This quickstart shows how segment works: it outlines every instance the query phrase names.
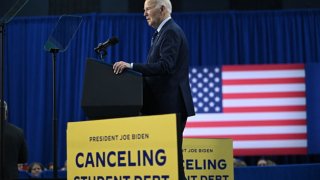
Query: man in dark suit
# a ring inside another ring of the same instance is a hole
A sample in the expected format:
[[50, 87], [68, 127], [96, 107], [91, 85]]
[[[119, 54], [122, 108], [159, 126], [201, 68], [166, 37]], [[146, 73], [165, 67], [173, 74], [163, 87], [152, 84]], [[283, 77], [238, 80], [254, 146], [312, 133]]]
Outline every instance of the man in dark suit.
[[5, 112], [4, 119], [4, 124], [3, 128], [4, 132], [3, 131], [4, 136], [3, 141], [4, 139], [4, 146], [3, 150], [4, 155], [3, 174], [1, 177], [5, 180], [10, 180], [19, 178], [18, 177], [18, 163], [23, 163], [27, 162], [27, 148], [22, 129], [21, 129], [10, 123], [6, 121], [8, 112], [8, 110], [6, 102], [4, 100], [4, 114]]
[[[195, 114], [189, 83], [188, 71], [189, 73], [189, 53], [187, 40], [183, 31], [174, 21], [171, 17], [172, 7], [170, 0], [146, 0], [144, 4], [144, 16], [145, 16], [149, 26], [153, 27], [156, 31], [152, 39], [151, 46], [147, 58], [147, 64], [135, 63], [129, 63], [122, 61], [116, 62], [113, 67], [115, 74], [121, 73], [125, 68], [130, 68], [143, 74], [144, 80], [144, 87], [143, 106], [141, 112], [146, 115], [151, 115], [173, 113], [178, 113], [180, 129], [178, 132], [178, 145], [181, 150], [182, 146], [182, 134], [186, 123], [187, 117]], [[182, 164], [182, 152], [179, 151], [180, 173], [180, 179], [185, 179], [184, 176]]]

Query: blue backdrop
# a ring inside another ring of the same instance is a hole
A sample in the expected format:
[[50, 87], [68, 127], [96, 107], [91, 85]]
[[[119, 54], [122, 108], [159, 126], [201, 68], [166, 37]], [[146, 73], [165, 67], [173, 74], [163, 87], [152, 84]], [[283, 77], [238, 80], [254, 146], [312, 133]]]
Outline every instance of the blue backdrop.
[[[189, 41], [191, 53], [191, 66], [231, 64], [296, 63], [320, 63], [320, 10], [300, 10], [298, 11], [237, 11], [198, 13], [185, 13], [173, 14], [173, 18], [184, 30]], [[46, 164], [52, 161], [52, 105], [53, 101], [52, 88], [52, 61], [51, 54], [45, 51], [43, 47], [58, 20], [59, 17], [21, 17], [15, 19], [6, 26], [5, 55], [5, 97], [9, 106], [9, 121], [24, 129], [29, 149], [29, 161], [39, 161]], [[83, 14], [83, 21], [76, 35], [66, 52], [59, 53], [57, 57], [57, 96], [56, 100], [57, 106], [59, 134], [58, 142], [59, 166], [63, 164], [66, 157], [66, 123], [72, 121], [77, 121], [85, 119], [81, 106], [81, 98], [85, 64], [87, 57], [96, 57], [93, 48], [99, 43], [104, 41], [112, 36], [117, 36], [120, 40], [119, 44], [108, 49], [108, 56], [105, 60], [110, 63], [120, 60], [125, 60], [131, 62], [144, 62], [148, 51], [153, 30], [148, 26], [142, 13], [138, 14]], [[319, 118], [312, 117], [307, 122], [320, 127]], [[310, 150], [311, 154], [320, 152]]]

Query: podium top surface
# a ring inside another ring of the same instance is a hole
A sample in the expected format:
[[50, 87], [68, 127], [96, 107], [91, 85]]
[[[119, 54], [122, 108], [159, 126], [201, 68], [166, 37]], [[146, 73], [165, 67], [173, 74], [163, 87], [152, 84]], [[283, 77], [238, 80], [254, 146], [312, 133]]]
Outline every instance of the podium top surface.
[[[107, 63], [103, 61], [93, 58], [88, 58], [87, 61], [92, 61], [94, 63], [99, 63], [105, 65], [105, 66], [110, 68], [113, 69], [113, 64]], [[125, 69], [127, 70], [122, 73], [127, 73], [139, 76], [142, 76], [142, 73], [135, 71], [131, 69]]]

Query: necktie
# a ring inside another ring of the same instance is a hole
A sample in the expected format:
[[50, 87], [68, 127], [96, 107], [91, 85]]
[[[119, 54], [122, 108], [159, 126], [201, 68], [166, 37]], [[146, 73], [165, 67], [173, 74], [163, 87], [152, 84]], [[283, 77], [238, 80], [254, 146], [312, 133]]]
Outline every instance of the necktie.
[[158, 35], [158, 31], [156, 30], [153, 35], [151, 41], [151, 47], [155, 41], [156, 40]]

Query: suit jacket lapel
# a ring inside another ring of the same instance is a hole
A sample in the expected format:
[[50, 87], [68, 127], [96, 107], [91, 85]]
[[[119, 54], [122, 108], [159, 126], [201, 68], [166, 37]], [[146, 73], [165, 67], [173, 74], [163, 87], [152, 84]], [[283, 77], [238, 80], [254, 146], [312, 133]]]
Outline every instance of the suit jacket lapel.
[[153, 59], [149, 57], [154, 50], [154, 48], [155, 48], [158, 41], [161, 37], [163, 32], [164, 32], [167, 27], [168, 25], [169, 27], [169, 24], [173, 23], [173, 19], [171, 19], [167, 21], [161, 29], [153, 39], [151, 44], [147, 58], [147, 63], [151, 63], [150, 60]]

